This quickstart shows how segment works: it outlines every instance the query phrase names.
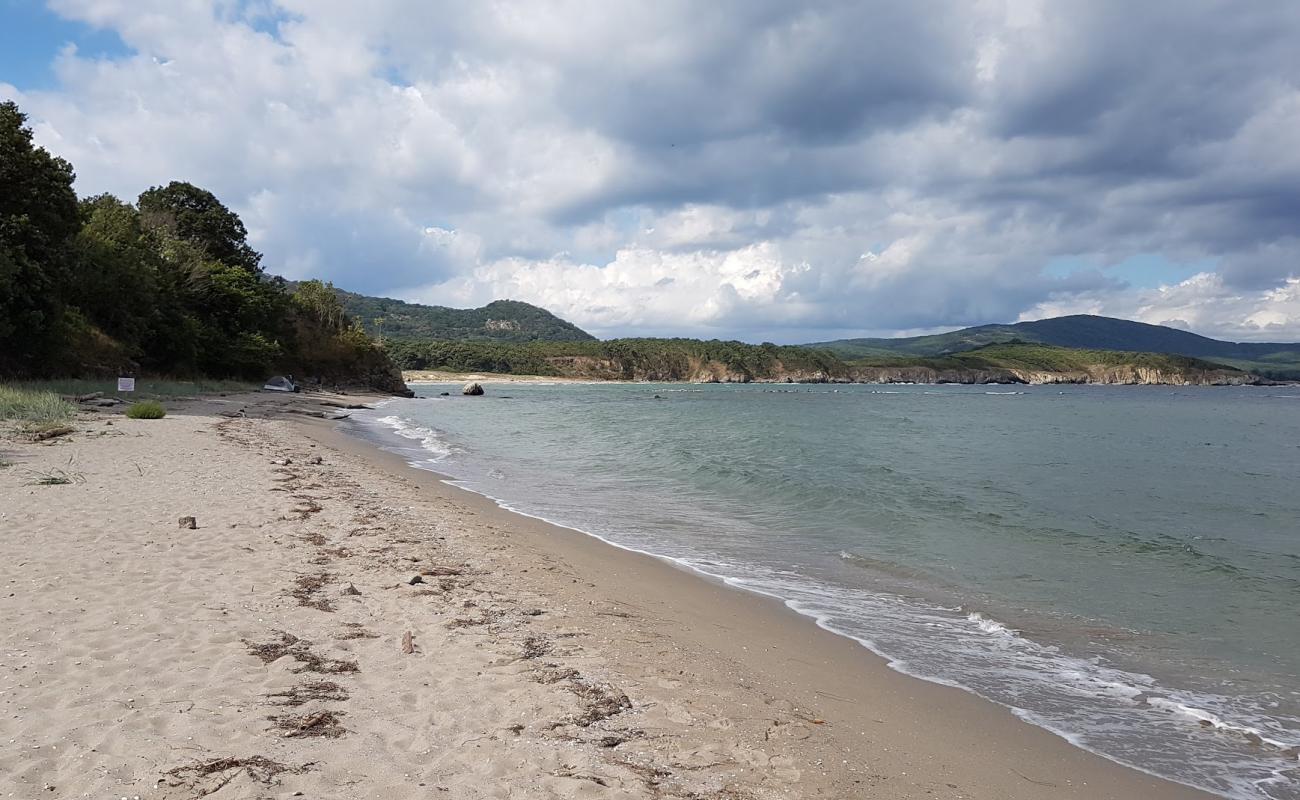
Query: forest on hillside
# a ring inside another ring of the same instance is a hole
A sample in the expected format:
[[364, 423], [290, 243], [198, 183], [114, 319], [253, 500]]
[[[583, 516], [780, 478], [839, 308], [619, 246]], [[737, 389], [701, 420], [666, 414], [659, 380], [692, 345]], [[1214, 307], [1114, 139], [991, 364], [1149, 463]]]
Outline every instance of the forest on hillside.
[[593, 341], [595, 337], [545, 309], [523, 302], [508, 300], [496, 300], [480, 308], [464, 309], [417, 304], [388, 298], [368, 296], [336, 289], [346, 311], [370, 333], [385, 340], [487, 340], [520, 342], [533, 341]]
[[148, 189], [131, 203], [108, 194], [79, 198], [73, 188], [73, 165], [35, 145], [24, 115], [14, 102], [0, 103], [0, 377], [71, 377], [135, 373], [172, 376], [262, 379], [274, 372], [289, 372], [328, 383], [362, 384], [393, 392], [405, 387], [385, 351], [346, 315], [332, 287], [315, 280], [289, 286], [263, 270], [260, 254], [249, 245], [243, 221], [209, 191], [182, 181]]
[[627, 338], [599, 341], [533, 342], [526, 343], [471, 341], [390, 342], [388, 346], [395, 362], [404, 370], [442, 370], [550, 376], [676, 381], [701, 379], [702, 371], [713, 365], [739, 380], [771, 380], [794, 374], [825, 379], [848, 379], [847, 365], [829, 353], [805, 347], [679, 338]]

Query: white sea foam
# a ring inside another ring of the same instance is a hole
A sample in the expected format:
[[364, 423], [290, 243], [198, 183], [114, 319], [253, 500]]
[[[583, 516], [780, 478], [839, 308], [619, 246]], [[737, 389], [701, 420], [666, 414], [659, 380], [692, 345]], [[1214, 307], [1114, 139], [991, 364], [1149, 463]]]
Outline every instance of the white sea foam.
[[983, 615], [978, 612], [972, 612], [967, 615], [967, 619], [972, 622], [983, 632], [995, 635], [1009, 637], [1016, 637], [1016, 632], [999, 622]]
[[441, 461], [452, 455], [455, 451], [442, 434], [434, 429], [420, 425], [400, 416], [393, 415], [380, 418], [375, 421], [386, 426], [394, 433], [402, 438], [419, 441], [422, 449], [429, 454], [430, 461]]
[[1213, 729], [1228, 734], [1238, 735], [1255, 744], [1286, 751], [1297, 751], [1297, 757], [1300, 757], [1300, 742], [1291, 742], [1274, 738], [1266, 732], [1253, 726], [1227, 722], [1211, 711], [1187, 705], [1181, 702], [1156, 696], [1145, 698], [1146, 705], [1194, 721], [1204, 727]]

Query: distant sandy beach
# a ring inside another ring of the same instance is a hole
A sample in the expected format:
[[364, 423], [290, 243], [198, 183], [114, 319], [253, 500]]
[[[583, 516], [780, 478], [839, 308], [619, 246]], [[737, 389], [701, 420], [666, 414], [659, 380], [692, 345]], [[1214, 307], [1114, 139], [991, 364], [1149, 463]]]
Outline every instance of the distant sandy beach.
[[708, 581], [667, 563], [499, 508], [485, 498], [454, 488], [312, 415], [347, 413], [320, 403], [359, 399], [255, 394], [172, 402], [164, 420], [130, 420], [111, 410], [79, 415], [76, 433], [40, 444], [1, 442], [0, 555], [0, 798], [185, 798], [879, 798], [1155, 800], [1210, 797], [1093, 756], [973, 695], [903, 676], [857, 643], [822, 630], [774, 601]]
[[409, 384], [425, 384], [477, 382], [490, 383], [609, 383], [616, 381], [532, 375], [522, 375], [480, 372], [463, 373], [437, 370], [403, 370], [403, 378]]

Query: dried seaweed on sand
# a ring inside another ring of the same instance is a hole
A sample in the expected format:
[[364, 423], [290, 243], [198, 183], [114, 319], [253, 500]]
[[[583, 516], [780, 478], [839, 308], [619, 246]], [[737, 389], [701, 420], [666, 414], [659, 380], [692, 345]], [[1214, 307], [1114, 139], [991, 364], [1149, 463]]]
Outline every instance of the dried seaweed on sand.
[[325, 674], [338, 674], [359, 672], [359, 668], [356, 662], [329, 658], [320, 655], [311, 650], [311, 642], [300, 639], [286, 632], [276, 631], [278, 639], [260, 644], [244, 640], [250, 654], [256, 656], [265, 663], [270, 663], [288, 655], [303, 665], [293, 672], [309, 672]]
[[171, 786], [186, 786], [195, 791], [195, 797], [206, 797], [219, 791], [241, 774], [264, 786], [274, 786], [281, 774], [302, 774], [308, 771], [315, 763], [290, 766], [258, 755], [242, 758], [226, 757], [173, 768], [165, 773], [172, 781]]

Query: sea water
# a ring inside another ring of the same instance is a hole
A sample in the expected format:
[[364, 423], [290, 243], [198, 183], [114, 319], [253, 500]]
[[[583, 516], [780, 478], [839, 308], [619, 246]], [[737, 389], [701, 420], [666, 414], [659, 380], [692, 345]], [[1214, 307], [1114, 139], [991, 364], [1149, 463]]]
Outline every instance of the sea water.
[[420, 399], [392, 401], [360, 418], [359, 428], [410, 459], [504, 505], [631, 548], [668, 558], [736, 586], [775, 597], [831, 630], [852, 637], [910, 675], [968, 689], [1089, 750], [1137, 768], [1234, 798], [1300, 799], [1300, 391], [1290, 388], [846, 386], [790, 385], [491, 384], [485, 397], [460, 397], [458, 387], [420, 385]]

